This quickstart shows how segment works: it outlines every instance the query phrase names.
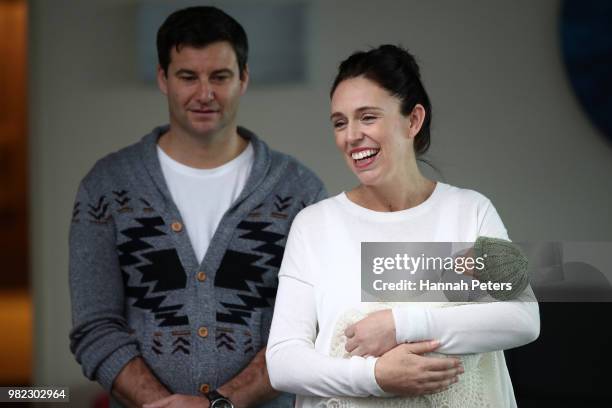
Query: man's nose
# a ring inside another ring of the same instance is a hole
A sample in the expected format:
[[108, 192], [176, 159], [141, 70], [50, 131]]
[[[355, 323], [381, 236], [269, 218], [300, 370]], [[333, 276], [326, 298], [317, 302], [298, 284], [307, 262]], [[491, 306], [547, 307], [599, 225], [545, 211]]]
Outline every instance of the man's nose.
[[197, 94], [197, 98], [198, 102], [203, 103], [208, 103], [213, 100], [214, 100], [214, 93], [213, 89], [207, 81], [200, 81], [200, 84], [198, 88]]

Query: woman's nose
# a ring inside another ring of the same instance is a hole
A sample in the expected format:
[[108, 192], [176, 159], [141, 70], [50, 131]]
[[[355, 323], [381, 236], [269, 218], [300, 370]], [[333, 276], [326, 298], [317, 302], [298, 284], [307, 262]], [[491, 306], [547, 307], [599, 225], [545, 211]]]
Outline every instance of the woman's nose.
[[349, 124], [347, 130], [347, 138], [349, 142], [349, 143], [353, 143], [362, 139], [363, 139], [363, 135], [358, 125], [358, 123]]

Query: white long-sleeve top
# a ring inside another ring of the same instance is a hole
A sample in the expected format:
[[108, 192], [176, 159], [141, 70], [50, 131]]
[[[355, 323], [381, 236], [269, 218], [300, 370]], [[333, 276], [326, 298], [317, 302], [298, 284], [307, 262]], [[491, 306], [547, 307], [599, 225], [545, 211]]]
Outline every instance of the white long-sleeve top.
[[[298, 394], [297, 407], [313, 407], [320, 397], [343, 396], [365, 397], [386, 395], [375, 380], [374, 368], [377, 358], [353, 356], [347, 360], [329, 355], [335, 325], [344, 311], [361, 308], [360, 249], [361, 242], [474, 242], [479, 235], [508, 239], [506, 230], [491, 202], [479, 193], [438, 182], [431, 196], [420, 205], [406, 210], [391, 212], [376, 212], [352, 203], [343, 193], [306, 208], [295, 218], [289, 235], [279, 276], [279, 284], [273, 320], [266, 355], [270, 378], [274, 388]], [[415, 306], [393, 308], [398, 342], [409, 342], [434, 339], [441, 341], [439, 352], [449, 354], [479, 353], [496, 351], [495, 364], [497, 406], [516, 406], [513, 391], [502, 350], [519, 346], [534, 340], [539, 335], [539, 313], [537, 303], [513, 301], [471, 304], [444, 308], [431, 308]]]

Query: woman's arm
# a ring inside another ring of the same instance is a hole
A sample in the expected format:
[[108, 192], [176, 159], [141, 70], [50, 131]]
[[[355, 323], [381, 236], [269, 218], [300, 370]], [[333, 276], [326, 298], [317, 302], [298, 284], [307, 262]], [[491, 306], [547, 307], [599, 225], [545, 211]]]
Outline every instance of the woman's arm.
[[[396, 340], [400, 342], [409, 341], [418, 341], [421, 337], [433, 336], [441, 341], [440, 351], [449, 354], [473, 353], [507, 349], [520, 346], [535, 340], [540, 334], [539, 308], [533, 292], [523, 278], [527, 275], [526, 264], [521, 261], [517, 265], [523, 265], [517, 271], [516, 281], [526, 288], [517, 296], [513, 292], [514, 300], [500, 301], [488, 303], [476, 303], [452, 307], [425, 310], [417, 308], [413, 310], [404, 308], [392, 310], [396, 327]], [[521, 258], [521, 251], [511, 251], [512, 247], [505, 227], [494, 206], [488, 199], [484, 199], [478, 209], [477, 236], [496, 238], [498, 240], [484, 239], [480, 238], [476, 240], [476, 254], [479, 255], [495, 246], [497, 255]], [[486, 262], [490, 270], [485, 277], [494, 280], [503, 274], [500, 270], [493, 271], [494, 262]]]
[[376, 359], [372, 357], [365, 358], [357, 356], [347, 359], [336, 358], [322, 355], [314, 349], [314, 340], [316, 336], [317, 320], [312, 286], [293, 277], [281, 276], [275, 306], [275, 310], [266, 354], [269, 376], [273, 388], [302, 395], [312, 395], [329, 397], [338, 395], [363, 397], [373, 395], [380, 396], [384, 394], [376, 382], [374, 372]]
[[287, 241], [279, 274], [279, 283], [266, 354], [266, 359], [270, 380], [273, 388], [302, 395], [331, 396], [335, 395], [356, 396], [383, 395], [382, 391], [376, 382], [374, 369], [376, 361], [373, 357], [365, 358], [357, 356], [350, 359], [340, 359], [322, 355], [313, 348], [317, 332], [317, 316], [313, 284], [314, 278], [313, 271], [304, 263], [309, 259], [314, 259], [309, 241], [302, 236], [301, 227], [304, 222], [304, 213], [299, 213], [294, 220]]
[[463, 372], [459, 359], [451, 358], [425, 357], [421, 354], [436, 351], [440, 342], [420, 342], [412, 344], [404, 344], [394, 348], [380, 358], [354, 356], [348, 359], [326, 356], [314, 350], [314, 341], [316, 334], [316, 316], [311, 285], [293, 278], [284, 276], [280, 279], [273, 321], [266, 356], [269, 376], [273, 388], [302, 395], [311, 395], [324, 397], [341, 396], [350, 396], [359, 397], [388, 395], [385, 391], [400, 395], [413, 396], [439, 392], [458, 380], [457, 376]]
[[[515, 299], [511, 301], [480, 303], [433, 309], [418, 307], [417, 303], [409, 307], [399, 307], [389, 311], [381, 311], [373, 313], [347, 329], [347, 335], [356, 334], [347, 341], [346, 349], [354, 354], [380, 355], [385, 352], [395, 343], [411, 342], [434, 338], [441, 341], [440, 352], [451, 354], [475, 353], [506, 349], [520, 346], [535, 340], [539, 336], [540, 326], [538, 305], [532, 290], [525, 280], [527, 272], [526, 264], [516, 273], [523, 274], [517, 281], [525, 287]], [[503, 239], [510, 244], [507, 232], [497, 212], [491, 203], [487, 200], [482, 206], [478, 229], [479, 235], [498, 238], [498, 240], [478, 240], [477, 250], [480, 255], [484, 247], [488, 248], [492, 245], [501, 245]], [[520, 252], [512, 251], [504, 251], [504, 256], [521, 256]], [[499, 277], [499, 273], [492, 271], [487, 276], [494, 280]], [[382, 339], [379, 333], [387, 333]]]
[[410, 308], [393, 308], [394, 322], [396, 326], [396, 339], [397, 343], [419, 341], [424, 338], [435, 338], [440, 340], [441, 344], [439, 351], [448, 354], [456, 354], [477, 353], [514, 348], [528, 343], [538, 338], [540, 328], [539, 309], [531, 288], [527, 288], [515, 301], [469, 304], [450, 307], [429, 309], [416, 307]]
[[419, 307], [418, 303], [373, 313], [348, 328], [345, 332], [348, 338], [346, 350], [354, 355], [371, 355], [378, 356], [389, 350], [397, 344], [432, 339], [441, 340], [440, 352], [451, 354], [478, 353], [517, 347], [535, 340], [539, 334], [539, 308], [531, 289], [528, 285], [517, 298], [512, 300], [484, 303], [473, 303], [441, 308], [431, 308]]

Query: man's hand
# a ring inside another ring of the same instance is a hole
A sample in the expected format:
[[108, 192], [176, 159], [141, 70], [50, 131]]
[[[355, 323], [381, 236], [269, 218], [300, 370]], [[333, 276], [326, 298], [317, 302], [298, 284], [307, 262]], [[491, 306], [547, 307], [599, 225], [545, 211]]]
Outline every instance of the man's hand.
[[394, 347], [397, 346], [395, 324], [391, 309], [371, 313], [367, 317], [348, 327], [345, 331], [347, 342], [345, 346], [346, 351], [352, 355], [365, 356], [380, 356]]
[[159, 400], [152, 403], [144, 404], [142, 408], [208, 408], [210, 404], [207, 398], [203, 397], [187, 395], [175, 394]]
[[464, 372], [459, 359], [447, 357], [425, 357], [421, 354], [432, 352], [439, 347], [439, 342], [431, 341], [401, 344], [385, 354], [378, 359], [375, 366], [375, 378], [380, 387], [385, 391], [396, 395], [409, 396], [414, 396], [437, 393], [446, 389], [452, 384], [458, 381], [458, 375]]

